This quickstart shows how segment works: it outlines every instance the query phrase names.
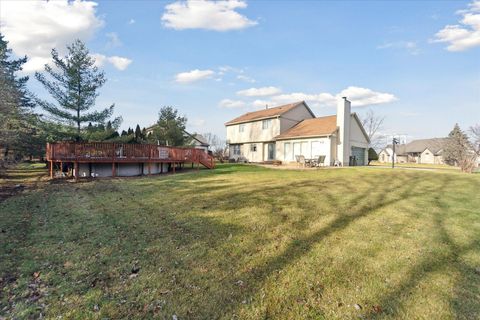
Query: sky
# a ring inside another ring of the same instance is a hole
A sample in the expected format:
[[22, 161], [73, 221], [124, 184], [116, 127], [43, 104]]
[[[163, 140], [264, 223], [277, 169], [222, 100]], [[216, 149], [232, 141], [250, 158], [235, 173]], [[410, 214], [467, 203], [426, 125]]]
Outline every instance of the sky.
[[[23, 72], [30, 75], [43, 69], [45, 63], [49, 63], [52, 47], [64, 54], [66, 45], [78, 38], [86, 42], [97, 63], [105, 72], [108, 80], [97, 99], [97, 108], [104, 108], [115, 102], [115, 114], [123, 117], [122, 129], [136, 126], [149, 126], [156, 122], [161, 106], [173, 106], [188, 118], [188, 130], [201, 133], [212, 132], [224, 138], [226, 134], [224, 123], [244, 113], [304, 99], [317, 116], [336, 114], [336, 100], [345, 95], [352, 101], [352, 109], [361, 116], [371, 109], [378, 115], [386, 117], [381, 132], [387, 135], [397, 134], [410, 139], [446, 136], [457, 122], [464, 129], [480, 122], [480, 1], [243, 1], [239, 0], [225, 1], [24, 1], [0, 0], [0, 30], [17, 56], [27, 55], [29, 59]], [[32, 75], [28, 86], [39, 97], [49, 98], [47, 92]]]

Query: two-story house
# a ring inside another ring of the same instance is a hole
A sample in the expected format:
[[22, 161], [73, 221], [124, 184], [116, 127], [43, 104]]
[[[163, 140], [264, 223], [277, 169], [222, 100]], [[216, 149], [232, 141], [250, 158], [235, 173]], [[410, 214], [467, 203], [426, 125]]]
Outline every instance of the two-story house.
[[303, 101], [258, 111], [246, 113], [226, 123], [227, 139], [229, 146], [229, 157], [236, 160], [243, 159], [250, 162], [261, 162], [277, 160], [287, 163], [296, 161], [297, 156], [303, 155], [305, 158], [309, 159], [324, 155], [326, 165], [332, 165], [336, 163], [346, 166], [352, 164], [362, 165], [368, 163], [368, 151], [369, 139], [357, 115], [351, 112], [351, 102], [344, 98], [339, 101], [337, 108], [337, 115], [322, 117], [317, 118], [307, 104]]

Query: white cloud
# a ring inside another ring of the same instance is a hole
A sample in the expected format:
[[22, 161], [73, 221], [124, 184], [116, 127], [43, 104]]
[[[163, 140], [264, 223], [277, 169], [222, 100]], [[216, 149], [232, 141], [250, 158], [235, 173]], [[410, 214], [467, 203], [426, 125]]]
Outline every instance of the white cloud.
[[42, 69], [44, 64], [50, 62], [50, 53], [52, 48], [63, 49], [76, 38], [86, 41], [91, 37], [98, 28], [102, 27], [104, 23], [102, 19], [96, 16], [96, 3], [92, 1], [75, 1], [60, 0], [56, 1], [0, 1], [0, 19], [3, 34], [16, 55], [21, 56], [27, 55], [29, 60], [24, 67], [24, 72], [30, 72]]
[[135, 24], [136, 20], [132, 18], [132, 20], [131, 18], [128, 22], [128, 24], [133, 25], [131, 24]]
[[304, 93], [300, 92], [295, 93], [283, 94], [272, 97], [272, 100], [279, 104], [282, 103], [288, 103], [300, 101], [305, 101], [313, 106], [318, 107], [322, 107], [331, 106], [336, 104], [336, 97], [329, 93], [309, 94]]
[[178, 30], [191, 29], [203, 29], [219, 31], [237, 30], [256, 25], [257, 23], [238, 13], [235, 9], [243, 9], [247, 7], [246, 2], [241, 0], [219, 1], [193, 0], [177, 1], [166, 6], [162, 19], [164, 26]]
[[477, 0], [469, 4], [468, 9], [458, 11], [457, 14], [461, 15], [462, 17], [458, 24], [452, 25], [447, 25], [435, 34], [435, 38], [431, 42], [448, 43], [447, 50], [452, 51], [463, 51], [476, 46], [480, 46], [480, 0]]
[[377, 92], [367, 88], [352, 86], [347, 88], [336, 94], [326, 93], [328, 92], [320, 93], [308, 93], [298, 92], [275, 95], [271, 97], [271, 101], [256, 100], [251, 104], [255, 107], [264, 107], [267, 103], [269, 106], [274, 105], [278, 105], [300, 101], [305, 101], [313, 107], [334, 107], [339, 99], [345, 95], [352, 103], [352, 107], [361, 107], [371, 105], [384, 104], [396, 101], [397, 99], [393, 94], [387, 93]]
[[124, 57], [114, 56], [112, 56], [107, 58], [108, 62], [110, 62], [113, 66], [119, 70], [123, 71], [124, 70], [131, 64], [132, 60], [129, 59]]
[[107, 57], [107, 56], [100, 54], [92, 54], [92, 57], [95, 58], [95, 65], [99, 67], [100, 67], [108, 63], [112, 64], [115, 68], [121, 71], [125, 70], [132, 62], [133, 61], [129, 59], [124, 57], [114, 56]]
[[189, 83], [205, 79], [209, 79], [215, 75], [215, 72], [212, 70], [202, 70], [196, 69], [188, 72], [186, 72], [178, 73], [175, 77], [175, 81], [181, 83]]
[[247, 104], [243, 101], [239, 100], [223, 99], [224, 100], [220, 101], [219, 106], [223, 108], [239, 108], [247, 106], [245, 105]]
[[268, 106], [272, 106], [272, 101], [264, 100], [256, 100], [252, 102], [252, 106], [256, 108], [264, 107]]
[[268, 87], [252, 88], [244, 90], [237, 91], [237, 94], [242, 96], [253, 97], [259, 97], [270, 96], [275, 95], [280, 93], [281, 91], [279, 88], [271, 86]]
[[224, 66], [222, 66], [218, 67], [219, 72], [218, 73], [222, 75], [228, 72], [230, 72], [240, 74], [244, 73], [244, 70], [240, 68], [233, 67], [228, 65]]
[[256, 81], [256, 80], [248, 76], [241, 74], [236, 76], [237, 79], [240, 80], [251, 83], [255, 83]]
[[355, 86], [351, 86], [341, 91], [337, 96], [337, 99], [344, 96], [348, 98], [352, 103], [352, 107], [361, 107], [371, 105], [383, 104], [393, 102], [398, 100], [393, 94], [387, 93], [377, 92], [367, 88], [357, 87]]
[[106, 34], [106, 37], [109, 39], [107, 43], [107, 47], [112, 47], [110, 48], [122, 46], [122, 43], [117, 33], [113, 32], [111, 32]]
[[417, 55], [420, 53], [420, 49], [418, 47], [416, 42], [410, 41], [396, 41], [398, 42], [393, 42], [385, 43], [381, 45], [377, 46], [377, 49], [395, 49], [395, 48], [399, 49], [403, 49], [407, 50], [407, 52], [413, 55]]

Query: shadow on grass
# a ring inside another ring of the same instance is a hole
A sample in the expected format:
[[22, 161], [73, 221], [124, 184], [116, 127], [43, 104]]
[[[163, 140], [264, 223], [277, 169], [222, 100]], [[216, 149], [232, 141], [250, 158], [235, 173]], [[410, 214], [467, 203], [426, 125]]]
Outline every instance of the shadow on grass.
[[[453, 176], [449, 175], [439, 176], [438, 181], [439, 185], [435, 193], [433, 191], [430, 212], [430, 216], [434, 223], [437, 232], [432, 235], [437, 243], [447, 247], [441, 254], [437, 251], [422, 256], [416, 264], [408, 272], [406, 279], [399, 284], [378, 302], [384, 309], [386, 314], [393, 317], [398, 316], [405, 300], [408, 300], [410, 295], [419, 285], [423, 281], [430, 275], [453, 268], [458, 274], [458, 278], [455, 281], [455, 295], [450, 299], [450, 307], [454, 317], [460, 319], [477, 319], [480, 314], [480, 305], [477, 298], [480, 293], [478, 275], [475, 269], [465, 263], [463, 255], [480, 248], [480, 239], [478, 236], [468, 243], [461, 245], [457, 243], [447, 230], [445, 220], [451, 217], [450, 207], [445, 200], [446, 197], [456, 197], [450, 194], [448, 188], [455, 181]], [[374, 318], [380, 316], [371, 311], [367, 313], [367, 318]], [[480, 187], [479, 183], [475, 183], [479, 189]]]
[[[311, 178], [311, 173], [279, 173], [282, 180], [265, 175], [269, 170], [248, 166], [234, 166], [226, 165], [214, 171], [180, 175], [166, 179], [150, 179], [103, 181], [91, 186], [66, 186], [68, 192], [89, 197], [72, 200], [76, 206], [84, 206], [78, 227], [68, 222], [67, 207], [47, 218], [65, 224], [57, 234], [50, 234], [52, 243], [60, 239], [66, 244], [72, 244], [70, 250], [79, 250], [77, 259], [90, 260], [88, 269], [74, 275], [66, 272], [60, 263], [64, 261], [63, 251], [44, 256], [45, 260], [54, 260], [54, 268], [63, 276], [52, 283], [70, 284], [71, 289], [63, 289], [65, 294], [85, 295], [94, 290], [91, 286], [98, 278], [103, 285], [101, 289], [112, 300], [132, 299], [127, 304], [116, 307], [123, 317], [156, 316], [155, 310], [145, 308], [145, 304], [161, 299], [168, 302], [161, 311], [167, 316], [174, 313], [181, 318], [210, 318], [231, 317], [245, 307], [243, 301], [258, 294], [272, 275], [293, 265], [308, 254], [328, 237], [352, 226], [355, 222], [401, 201], [413, 201], [418, 197], [431, 195], [442, 214], [433, 217], [438, 227], [437, 240], [448, 244], [451, 249], [444, 257], [425, 257], [408, 274], [408, 278], [377, 303], [387, 306], [388, 315], [396, 315], [403, 302], [401, 298], [411, 290], [431, 270], [438, 270], [449, 263], [456, 263], [465, 283], [471, 270], [458, 259], [458, 255], [478, 245], [478, 241], [465, 246], [456, 246], [444, 228], [443, 220], [448, 212], [441, 199], [454, 176], [438, 175], [440, 186], [437, 190], [425, 189], [421, 184], [424, 178], [423, 173], [389, 173], [386, 179], [391, 179], [387, 186], [378, 185], [379, 179], [364, 172], [346, 179], [340, 179], [331, 172], [317, 180]], [[141, 292], [133, 284], [126, 287], [124, 292], [118, 292], [118, 277], [128, 282], [129, 265], [138, 258], [143, 269], [153, 274], [161, 262], [167, 269], [156, 279], [163, 282], [168, 276], [167, 288], [159, 288], [151, 281], [139, 282]], [[265, 237], [273, 228], [293, 237], [280, 252], [257, 258], [250, 267], [258, 248], [276, 241]], [[261, 229], [256, 229], [255, 221], [248, 223], [235, 223], [236, 219], [242, 219], [252, 207], [264, 222]], [[477, 304], [466, 306], [459, 303], [464, 293], [460, 292], [451, 307], [459, 314], [479, 311]], [[231, 174], [240, 171], [248, 175], [247, 182], [239, 183]], [[318, 230], [309, 227], [318, 218], [325, 218], [326, 222]], [[17, 265], [30, 264], [31, 257], [24, 255], [17, 260]], [[262, 317], [267, 318], [276, 316], [267, 309]], [[296, 212], [295, 218], [283, 209], [287, 207]], [[324, 317], [323, 310], [315, 310], [315, 317]], [[135, 297], [144, 291], [152, 292], [150, 296]], [[99, 250], [109, 252], [111, 256], [96, 255]], [[362, 182], [361, 186], [354, 185], [357, 180]]]

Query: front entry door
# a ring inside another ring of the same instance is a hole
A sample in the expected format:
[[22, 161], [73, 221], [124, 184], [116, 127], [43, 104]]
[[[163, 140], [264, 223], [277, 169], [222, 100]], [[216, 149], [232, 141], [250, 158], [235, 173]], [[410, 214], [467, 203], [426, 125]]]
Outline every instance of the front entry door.
[[268, 161], [271, 161], [275, 159], [275, 144], [271, 143], [269, 143], [268, 146]]

